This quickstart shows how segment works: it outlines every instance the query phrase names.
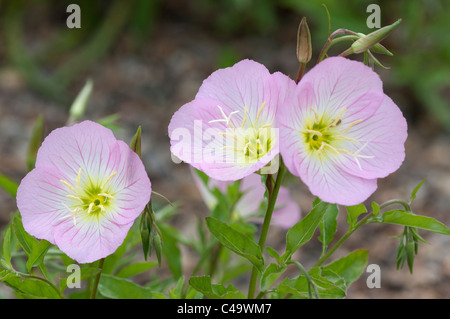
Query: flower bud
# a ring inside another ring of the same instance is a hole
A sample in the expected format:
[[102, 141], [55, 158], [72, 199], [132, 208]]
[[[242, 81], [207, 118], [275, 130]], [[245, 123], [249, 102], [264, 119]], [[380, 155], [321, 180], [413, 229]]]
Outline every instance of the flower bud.
[[[398, 25], [401, 21], [401, 18], [394, 23], [379, 29], [359, 39], [352, 44], [351, 49], [351, 53], [361, 53], [373, 47], [389, 35]], [[379, 46], [377, 49], [381, 49]]]
[[297, 58], [300, 63], [306, 63], [310, 61], [312, 54], [311, 37], [309, 28], [307, 24], [306, 19], [304, 16], [299, 26], [297, 38], [297, 48], [296, 52]]

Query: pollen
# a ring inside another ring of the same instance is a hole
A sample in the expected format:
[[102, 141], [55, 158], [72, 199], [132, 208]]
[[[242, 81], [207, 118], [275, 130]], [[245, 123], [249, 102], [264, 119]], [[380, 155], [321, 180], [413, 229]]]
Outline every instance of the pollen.
[[320, 157], [328, 157], [333, 158], [336, 156], [350, 156], [355, 162], [360, 170], [362, 170], [362, 166], [359, 160], [361, 158], [365, 159], [374, 158], [374, 156], [361, 154], [362, 150], [368, 145], [368, 141], [360, 147], [358, 146], [357, 151], [352, 152], [345, 148], [351, 146], [347, 143], [361, 144], [359, 140], [347, 135], [351, 128], [364, 121], [360, 119], [354, 121], [346, 126], [340, 125], [343, 121], [343, 117], [347, 108], [343, 107], [335, 117], [324, 114], [319, 115], [316, 109], [312, 107], [311, 109], [312, 113], [309, 119], [305, 120], [305, 127], [300, 132], [303, 134], [305, 143], [309, 152], [313, 155]]

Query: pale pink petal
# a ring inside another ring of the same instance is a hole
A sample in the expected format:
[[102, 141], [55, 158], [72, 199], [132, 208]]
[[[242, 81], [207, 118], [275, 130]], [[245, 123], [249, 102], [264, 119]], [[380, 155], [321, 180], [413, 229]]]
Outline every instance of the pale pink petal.
[[272, 220], [271, 224], [275, 225], [279, 227], [287, 229], [293, 226], [300, 220], [301, 216], [301, 212], [300, 208], [297, 203], [293, 201], [290, 194], [289, 189], [281, 186], [279, 190], [278, 196], [276, 202], [274, 211], [272, 216]]
[[359, 204], [366, 200], [377, 188], [377, 183], [376, 179], [366, 179], [349, 174], [344, 171], [330, 159], [325, 159], [321, 160], [310, 157], [306, 157], [297, 168], [298, 173], [303, 182], [309, 187], [311, 193], [326, 202], [349, 206]]
[[80, 168], [82, 169], [81, 176], [83, 183], [88, 175], [92, 179], [96, 179], [112, 172], [111, 166], [116, 164], [117, 157], [116, 140], [111, 130], [104, 127], [97, 123], [89, 121], [84, 122], [68, 127], [59, 128], [52, 131], [44, 140], [38, 152], [35, 166], [38, 168], [43, 167], [47, 167], [59, 170], [62, 179], [70, 183], [71, 181], [76, 179]]
[[[370, 68], [359, 62], [340, 57], [331, 57], [324, 60], [304, 75], [301, 82], [307, 82], [311, 83], [314, 89], [315, 97], [315, 105], [316, 110], [319, 114], [323, 112], [331, 114], [338, 114], [343, 107], [351, 107], [359, 108], [359, 103], [355, 102], [368, 92], [382, 92], [382, 83], [378, 75]], [[376, 111], [375, 107], [366, 110], [367, 113], [372, 110], [372, 114]], [[365, 118], [369, 117], [370, 113], [365, 115]], [[378, 103], [381, 103], [381, 98]]]
[[17, 195], [17, 205], [21, 215], [25, 230], [32, 235], [41, 239], [45, 239], [54, 244], [54, 226], [69, 216], [70, 221], [71, 211], [64, 205], [68, 205], [69, 200], [66, 196], [67, 192], [66, 186], [60, 182], [60, 179], [55, 170], [42, 168], [35, 169], [28, 173], [22, 180], [18, 188]]
[[388, 96], [385, 96], [384, 100], [377, 112], [370, 118], [356, 125], [346, 135], [359, 141], [359, 143], [347, 142], [345, 148], [354, 153], [361, 149], [358, 154], [363, 156], [356, 161], [351, 155], [345, 155], [339, 158], [339, 165], [347, 172], [356, 176], [367, 178], [380, 178], [385, 177], [399, 168], [403, 161], [405, 156], [405, 150], [404, 145], [407, 135], [407, 124], [400, 110]]
[[106, 218], [97, 219], [85, 215], [79, 218], [79, 222], [75, 225], [69, 220], [62, 222], [55, 229], [55, 244], [70, 257], [80, 263], [89, 263], [105, 257], [113, 253], [123, 242], [128, 232], [132, 225], [132, 223], [120, 225]]

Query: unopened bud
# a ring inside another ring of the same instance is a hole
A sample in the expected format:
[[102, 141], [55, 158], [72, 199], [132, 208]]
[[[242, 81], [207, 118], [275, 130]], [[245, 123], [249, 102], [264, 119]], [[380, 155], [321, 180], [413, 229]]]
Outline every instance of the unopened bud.
[[312, 56], [312, 52], [311, 39], [310, 31], [305, 18], [304, 16], [300, 23], [298, 30], [297, 41], [297, 48], [296, 52], [297, 58], [300, 63], [305, 63], [309, 62]]
[[[394, 23], [377, 30], [359, 39], [352, 44], [351, 49], [351, 53], [361, 53], [367, 50], [372, 48], [389, 35], [398, 25], [401, 21], [401, 18]], [[381, 46], [376, 48], [381, 50]]]

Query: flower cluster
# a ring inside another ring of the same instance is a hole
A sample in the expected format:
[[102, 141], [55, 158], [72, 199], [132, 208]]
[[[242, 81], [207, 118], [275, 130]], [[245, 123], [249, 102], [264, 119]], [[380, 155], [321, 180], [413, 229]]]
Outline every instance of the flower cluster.
[[171, 150], [174, 155], [215, 179], [229, 181], [238, 180], [264, 169], [279, 153], [292, 174], [300, 177], [315, 195], [328, 202], [346, 205], [354, 205], [362, 202], [376, 190], [378, 178], [384, 177], [398, 169], [404, 158], [404, 145], [407, 135], [406, 122], [397, 106], [383, 91], [381, 79], [370, 68], [359, 62], [340, 57], [332, 57], [326, 59], [310, 70], [298, 84], [279, 72], [272, 74], [262, 65], [254, 61], [244, 60], [229, 68], [218, 70], [204, 81], [193, 101], [182, 106], [173, 116], [169, 126], [169, 136], [171, 140]]

